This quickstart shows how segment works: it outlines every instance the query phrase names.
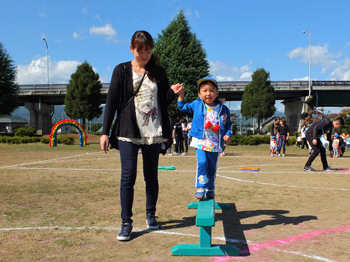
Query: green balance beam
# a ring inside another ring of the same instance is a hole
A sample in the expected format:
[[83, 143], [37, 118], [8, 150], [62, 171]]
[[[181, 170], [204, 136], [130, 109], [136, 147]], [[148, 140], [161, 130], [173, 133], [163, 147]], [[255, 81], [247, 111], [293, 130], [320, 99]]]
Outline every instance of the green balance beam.
[[229, 205], [221, 203], [215, 203], [213, 199], [205, 199], [195, 202], [188, 204], [188, 208], [197, 208], [196, 221], [196, 226], [200, 227], [200, 244], [181, 244], [173, 247], [171, 250], [172, 255], [187, 256], [239, 256], [240, 252], [238, 248], [232, 245], [211, 245], [211, 238], [212, 228], [215, 224], [215, 209], [228, 209]]

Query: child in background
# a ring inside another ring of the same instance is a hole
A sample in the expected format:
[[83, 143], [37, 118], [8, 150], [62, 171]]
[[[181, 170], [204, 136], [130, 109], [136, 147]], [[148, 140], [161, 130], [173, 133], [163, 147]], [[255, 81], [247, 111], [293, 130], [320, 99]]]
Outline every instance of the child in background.
[[346, 143], [347, 147], [346, 151], [349, 151], [350, 145], [350, 136], [348, 133], [346, 136]]
[[218, 100], [218, 82], [213, 78], [207, 77], [197, 81], [198, 93], [199, 98], [193, 102], [187, 103], [184, 100], [184, 90], [175, 86], [173, 90], [175, 94], [179, 94], [178, 101], [178, 106], [180, 111], [186, 111], [193, 114], [193, 118], [192, 127], [190, 133], [192, 140], [190, 146], [196, 147], [197, 163], [197, 168], [195, 186], [197, 189], [195, 196], [196, 199], [210, 198], [214, 198], [215, 179], [217, 166], [218, 156], [222, 151], [224, 146], [224, 142], [230, 143], [231, 139], [231, 130], [232, 122], [229, 109]]
[[297, 137], [296, 144], [296, 146], [299, 150], [302, 143], [302, 139], [301, 134]]
[[334, 138], [332, 142], [333, 152], [333, 158], [337, 158], [338, 156], [339, 141], [338, 137], [340, 136], [336, 133], [335, 135], [334, 133]]
[[272, 157], [276, 155], [277, 153], [277, 147], [278, 149], [275, 136], [272, 136], [270, 143], [270, 154]]

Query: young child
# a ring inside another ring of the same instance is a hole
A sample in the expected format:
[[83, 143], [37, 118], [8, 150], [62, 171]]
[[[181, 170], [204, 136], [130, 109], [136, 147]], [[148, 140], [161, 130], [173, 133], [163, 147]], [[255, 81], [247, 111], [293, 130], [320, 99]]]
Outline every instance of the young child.
[[338, 137], [340, 136], [338, 134], [334, 134], [334, 138], [332, 142], [333, 152], [333, 158], [337, 158], [338, 156], [339, 141]]
[[350, 147], [350, 136], [348, 133], [346, 136], [346, 143], [347, 147], [346, 151], [349, 151]]
[[193, 114], [193, 118], [192, 127], [190, 133], [192, 140], [190, 146], [196, 147], [197, 163], [197, 168], [195, 186], [197, 189], [195, 196], [197, 199], [210, 198], [214, 198], [215, 178], [219, 153], [223, 151], [224, 142], [230, 143], [231, 139], [231, 130], [232, 122], [229, 109], [217, 99], [219, 94], [217, 81], [213, 78], [207, 77], [197, 81], [198, 93], [199, 98], [192, 102], [186, 103], [184, 100], [184, 93], [183, 86], [180, 88], [174, 87], [173, 91], [179, 95], [178, 100], [178, 107], [180, 111], [185, 111]]
[[272, 157], [276, 155], [277, 153], [277, 147], [278, 149], [275, 136], [272, 136], [270, 143], [270, 154]]
[[302, 143], [302, 139], [301, 134], [297, 137], [296, 144], [296, 146], [299, 150], [300, 148]]

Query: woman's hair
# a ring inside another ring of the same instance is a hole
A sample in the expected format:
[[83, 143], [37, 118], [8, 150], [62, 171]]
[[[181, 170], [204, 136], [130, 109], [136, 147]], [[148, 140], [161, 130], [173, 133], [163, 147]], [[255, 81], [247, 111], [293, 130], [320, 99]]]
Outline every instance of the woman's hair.
[[[138, 52], [144, 49], [147, 50], [150, 50], [154, 48], [154, 44], [152, 36], [146, 31], [136, 31], [132, 37], [131, 41], [131, 45], [133, 49], [136, 48]], [[161, 68], [158, 64], [158, 59], [152, 52], [152, 55], [148, 63], [147, 63], [145, 68], [149, 79], [154, 82], [158, 82], [162, 80], [165, 76], [163, 70], [161, 70]]]
[[281, 124], [286, 125], [286, 121], [283, 117], [283, 119], [281, 119]]

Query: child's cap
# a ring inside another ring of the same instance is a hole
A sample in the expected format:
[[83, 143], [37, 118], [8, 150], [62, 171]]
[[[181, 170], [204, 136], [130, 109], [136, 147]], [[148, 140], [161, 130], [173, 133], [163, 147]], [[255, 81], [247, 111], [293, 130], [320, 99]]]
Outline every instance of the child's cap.
[[198, 81], [197, 84], [198, 91], [199, 91], [199, 87], [201, 83], [205, 81], [209, 81], [213, 83], [218, 90], [218, 84], [216, 80], [216, 79], [213, 78], [208, 76], [208, 77], [203, 78]]
[[275, 136], [272, 136], [272, 139], [275, 139]]
[[340, 135], [336, 133], [336, 134], [333, 135], [336, 137], [338, 137]]

